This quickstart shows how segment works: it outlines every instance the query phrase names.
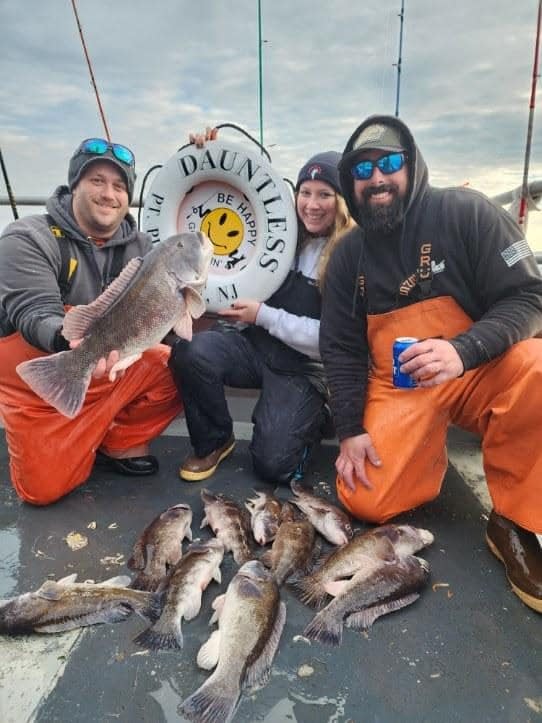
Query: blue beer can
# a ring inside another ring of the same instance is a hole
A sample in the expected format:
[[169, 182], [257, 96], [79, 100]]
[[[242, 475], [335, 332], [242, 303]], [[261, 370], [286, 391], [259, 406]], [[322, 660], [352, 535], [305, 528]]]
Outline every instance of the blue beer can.
[[417, 385], [414, 379], [408, 374], [399, 372], [401, 364], [398, 360], [399, 355], [406, 349], [419, 340], [413, 337], [400, 337], [395, 339], [393, 346], [393, 384], [395, 387], [408, 389], [411, 388], [415, 388]]

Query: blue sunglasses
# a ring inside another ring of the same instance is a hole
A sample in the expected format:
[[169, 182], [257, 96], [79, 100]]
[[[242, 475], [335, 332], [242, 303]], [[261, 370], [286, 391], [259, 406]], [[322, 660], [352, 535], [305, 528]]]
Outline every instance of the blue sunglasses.
[[351, 174], [357, 180], [369, 180], [372, 176], [376, 166], [383, 175], [390, 175], [401, 170], [405, 164], [407, 155], [403, 152], [394, 152], [380, 157], [377, 161], [369, 160], [363, 160], [359, 162], [351, 168]]
[[120, 161], [126, 165], [131, 167], [135, 165], [135, 157], [132, 151], [124, 145], [113, 143], [109, 143], [107, 140], [98, 138], [90, 138], [81, 143], [79, 151], [81, 153], [102, 156], [109, 150], [111, 150], [114, 156]]

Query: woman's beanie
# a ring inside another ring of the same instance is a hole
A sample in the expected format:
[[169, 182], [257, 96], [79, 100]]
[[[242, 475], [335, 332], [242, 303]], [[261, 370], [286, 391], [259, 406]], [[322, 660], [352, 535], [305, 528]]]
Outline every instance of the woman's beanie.
[[341, 194], [339, 179], [338, 165], [341, 158], [341, 154], [334, 151], [326, 151], [315, 155], [309, 159], [301, 169], [298, 175], [296, 186], [296, 192], [304, 181], [317, 180], [328, 183], [337, 193]]
[[111, 148], [108, 148], [106, 152], [102, 154], [94, 154], [82, 151], [83, 144], [80, 144], [70, 160], [68, 172], [68, 185], [71, 192], [79, 181], [85, 169], [92, 163], [99, 161], [107, 161], [115, 164], [121, 172], [125, 180], [129, 199], [132, 200], [136, 177], [135, 169], [133, 165], [128, 165], [116, 158]]

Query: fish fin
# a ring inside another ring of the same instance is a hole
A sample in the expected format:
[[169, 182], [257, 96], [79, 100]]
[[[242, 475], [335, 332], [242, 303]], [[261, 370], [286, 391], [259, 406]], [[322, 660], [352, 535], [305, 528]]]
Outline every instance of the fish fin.
[[61, 599], [65, 592], [64, 586], [55, 581], [51, 580], [46, 580], [36, 592], [35, 594], [41, 598], [52, 601], [57, 601]]
[[221, 584], [222, 578], [221, 570], [219, 565], [218, 564], [213, 574], [212, 579], [218, 583], [219, 584]]
[[106, 609], [106, 608], [73, 618], [67, 618], [60, 620], [50, 622], [35, 628], [36, 632], [45, 633], [56, 633], [97, 624], [114, 623], [126, 620], [133, 612], [129, 606], [121, 604], [113, 608]]
[[174, 650], [183, 648], [183, 637], [181, 629], [181, 618], [176, 615], [175, 620], [165, 619], [163, 615], [155, 624], [142, 632], [134, 638], [134, 643], [151, 650]]
[[184, 618], [189, 621], [197, 616], [201, 608], [202, 590], [198, 587], [194, 589], [194, 590], [188, 600], [185, 600], [185, 605], [183, 613]]
[[71, 574], [66, 576], [58, 580], [57, 583], [59, 585], [70, 585], [75, 583], [78, 575], [77, 573], [73, 573]]
[[287, 584], [288, 587], [292, 589], [299, 599], [305, 604], [314, 608], [320, 608], [326, 601], [328, 596], [319, 580], [312, 575], [309, 575], [300, 579]]
[[82, 408], [88, 387], [90, 383], [93, 367], [80, 370], [81, 356], [74, 349], [22, 362], [16, 366], [17, 373], [30, 388], [42, 399], [70, 419], [76, 417]]
[[119, 575], [108, 579], [98, 584], [101, 586], [116, 587], [128, 587], [131, 581], [130, 577], [126, 575]]
[[202, 723], [229, 723], [232, 719], [237, 708], [241, 692], [237, 681], [229, 681], [217, 678], [213, 675], [206, 681], [191, 695], [181, 703], [177, 710], [182, 715], [190, 720]]
[[342, 593], [350, 581], [350, 579], [342, 579], [325, 582], [323, 585], [325, 592], [333, 597], [336, 597]]
[[272, 568], [273, 559], [273, 555], [272, 550], [267, 550], [261, 555], [260, 555], [259, 559], [262, 563], [264, 565], [268, 568]]
[[87, 335], [93, 323], [110, 309], [130, 284], [140, 268], [143, 261], [143, 257], [137, 257], [130, 260], [125, 266], [117, 278], [112, 281], [102, 294], [89, 304], [75, 306], [66, 313], [62, 329], [62, 335], [69, 341], [76, 339], [81, 339]]
[[345, 620], [347, 627], [360, 631], [364, 631], [370, 628], [377, 618], [394, 611], [398, 610], [411, 604], [421, 596], [417, 593], [412, 593], [401, 598], [370, 607], [350, 615]]
[[185, 311], [181, 317], [177, 321], [173, 327], [174, 332], [181, 338], [191, 341], [193, 334], [192, 318], [188, 312], [189, 311]]
[[200, 525], [200, 529], [202, 529], [204, 527], [209, 525], [208, 517], [204, 516]]
[[314, 616], [312, 621], [306, 627], [302, 635], [308, 638], [326, 644], [337, 646], [341, 644], [342, 638], [343, 623], [341, 619], [338, 619], [330, 613], [328, 606]]
[[216, 596], [212, 603], [213, 613], [209, 622], [209, 626], [213, 624], [219, 620], [225, 601], [225, 592], [223, 594]]
[[186, 531], [183, 539], [185, 538], [192, 542], [193, 538], [191, 527], [189, 526]]
[[165, 598], [165, 593], [146, 592], [142, 590], [142, 595], [145, 596], [141, 606], [137, 605], [133, 605], [133, 611], [145, 620], [155, 623], [161, 616], [163, 609]]
[[191, 317], [196, 319], [202, 316], [206, 310], [206, 304], [201, 294], [195, 289], [192, 287], [188, 286], [183, 289], [184, 299]]
[[116, 377], [117, 372], [124, 370], [128, 368], [136, 362], [142, 357], [142, 353], [136, 353], [131, 355], [123, 357], [117, 362], [112, 367], [109, 372], [109, 377], [110, 381], [114, 381]]
[[200, 648], [198, 652], [196, 661], [198, 666], [203, 669], [209, 670], [213, 668], [217, 665], [219, 657], [219, 650], [221, 635], [220, 630], [216, 629], [211, 635], [205, 643]]
[[257, 659], [247, 668], [243, 686], [249, 689], [261, 684], [265, 684], [269, 677], [272, 665], [279, 643], [286, 619], [286, 607], [284, 602], [280, 601], [278, 606], [277, 613], [270, 636]]

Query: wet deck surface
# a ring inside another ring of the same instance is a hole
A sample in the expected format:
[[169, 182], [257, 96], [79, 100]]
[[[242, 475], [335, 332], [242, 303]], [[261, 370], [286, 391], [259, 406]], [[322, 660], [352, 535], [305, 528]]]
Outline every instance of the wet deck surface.
[[[282, 595], [287, 607], [287, 619], [269, 684], [242, 700], [235, 721], [301, 722], [474, 721], [542, 721], [542, 618], [523, 605], [508, 589], [502, 567], [489, 552], [484, 542], [485, 510], [453, 468], [449, 469], [440, 499], [399, 519], [431, 530], [436, 537], [433, 546], [420, 553], [431, 565], [431, 582], [415, 604], [378, 620], [366, 636], [346, 629], [340, 649], [298, 639], [313, 613], [284, 588]], [[34, 721], [116, 721], [145, 722], [178, 721], [177, 705], [206, 679], [208, 673], [197, 668], [195, 658], [198, 648], [208, 638], [212, 598], [224, 589], [237, 568], [229, 554], [222, 565], [223, 584], [212, 583], [204, 594], [202, 610], [195, 620], [183, 623], [185, 646], [182, 652], [147, 653], [133, 643], [133, 637], [145, 627], [144, 621], [134, 616], [124, 623], [96, 626], [75, 632], [10, 639], [0, 637], [0, 720], [4, 723]], [[182, 484], [177, 477], [177, 465], [189, 448], [187, 438], [165, 436], [156, 441], [153, 450], [162, 462], [159, 477], [134, 480], [96, 469], [88, 483], [56, 505], [38, 509], [19, 502], [9, 483], [4, 435], [0, 429], [0, 598], [37, 589], [45, 579], [77, 572], [80, 579], [102, 580], [128, 571], [125, 563], [140, 532], [162, 509], [182, 501], [191, 504], [194, 515], [192, 529], [197, 538], [202, 517], [201, 484]], [[241, 442], [206, 485], [244, 502], [253, 487], [265, 488], [252, 477], [246, 442]], [[336, 449], [322, 446], [313, 459], [304, 483], [314, 484], [316, 492], [334, 497], [332, 468]], [[88, 546], [73, 552], [64, 539], [72, 530], [88, 536]], [[301, 665], [314, 670], [307, 678], [298, 676]], [[287, 488], [279, 490], [278, 497], [290, 497]], [[209, 527], [200, 536], [209, 537]]]

